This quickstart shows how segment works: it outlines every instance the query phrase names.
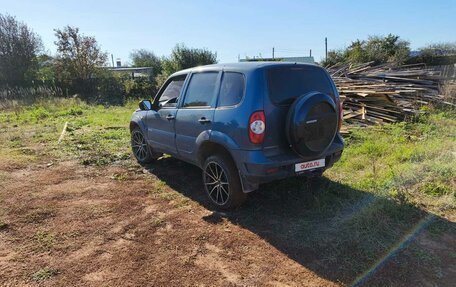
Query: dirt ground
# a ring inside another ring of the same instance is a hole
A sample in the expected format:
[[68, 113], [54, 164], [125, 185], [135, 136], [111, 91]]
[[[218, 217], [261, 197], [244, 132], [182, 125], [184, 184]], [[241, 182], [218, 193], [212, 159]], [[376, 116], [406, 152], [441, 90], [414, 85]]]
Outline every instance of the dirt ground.
[[[140, 167], [110, 166], [103, 167], [83, 166], [74, 161], [34, 164], [30, 166], [16, 166], [6, 162], [0, 162], [2, 198], [2, 218], [6, 223], [0, 228], [0, 286], [330, 286], [351, 285], [355, 276], [343, 277], [338, 267], [321, 268], [323, 262], [317, 250], [300, 247], [299, 242], [285, 241], [267, 226], [284, 226], [288, 229], [294, 226], [280, 220], [292, 215], [285, 205], [294, 198], [282, 199], [276, 207], [282, 209], [280, 217], [269, 215], [268, 208], [277, 202], [277, 197], [257, 193], [247, 204], [250, 213], [260, 213], [263, 222], [247, 221], [244, 213], [225, 214], [211, 211], [204, 197], [198, 169], [171, 159], [144, 169]], [[393, 271], [398, 261], [386, 261], [380, 271], [374, 274], [366, 285], [430, 286], [435, 284], [414, 271], [419, 270], [419, 263], [410, 259], [410, 275]], [[421, 233], [416, 243], [432, 246], [434, 251], [440, 253], [454, 253], [455, 239], [449, 236], [445, 242], [436, 243], [425, 233]], [[438, 285], [449, 286], [456, 282], [456, 273], [452, 261], [444, 271], [446, 280]], [[174, 184], [165, 184], [172, 178]]]

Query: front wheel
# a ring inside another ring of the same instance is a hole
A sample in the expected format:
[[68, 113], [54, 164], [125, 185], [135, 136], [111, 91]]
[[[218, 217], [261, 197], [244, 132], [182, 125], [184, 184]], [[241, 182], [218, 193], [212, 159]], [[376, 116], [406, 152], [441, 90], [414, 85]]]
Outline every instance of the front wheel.
[[224, 155], [214, 155], [207, 158], [203, 166], [203, 181], [206, 193], [214, 206], [219, 209], [228, 210], [233, 209], [241, 205], [246, 199], [247, 195], [243, 192], [238, 172], [234, 164], [231, 159]]
[[146, 164], [151, 162], [157, 158], [158, 158], [156, 154], [152, 151], [145, 138], [140, 128], [137, 127], [132, 130], [131, 135], [131, 145], [133, 153], [138, 162], [142, 164]]

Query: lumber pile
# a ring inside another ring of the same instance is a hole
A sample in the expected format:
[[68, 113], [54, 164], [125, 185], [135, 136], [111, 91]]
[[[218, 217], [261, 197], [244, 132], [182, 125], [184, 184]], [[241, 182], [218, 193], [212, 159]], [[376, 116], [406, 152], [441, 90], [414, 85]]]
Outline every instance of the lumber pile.
[[441, 86], [444, 80], [440, 71], [429, 68], [422, 64], [406, 65], [393, 67], [389, 64], [374, 66], [370, 63], [356, 64], [345, 64], [337, 65], [327, 68], [333, 79], [344, 102], [344, 111], [343, 118], [347, 123], [362, 126], [373, 124], [392, 123], [405, 120], [419, 113], [419, 108], [430, 103], [445, 104], [454, 106], [454, 103], [448, 102], [440, 92]]

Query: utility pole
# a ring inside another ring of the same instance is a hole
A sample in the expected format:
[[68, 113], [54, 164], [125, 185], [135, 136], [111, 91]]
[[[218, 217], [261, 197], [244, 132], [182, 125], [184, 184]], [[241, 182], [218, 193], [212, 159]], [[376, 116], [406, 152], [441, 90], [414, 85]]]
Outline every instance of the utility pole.
[[309, 57], [312, 57], [312, 49], [310, 49], [309, 53]]
[[111, 54], [112, 66], [113, 68], [114, 66], [114, 61], [113, 54]]
[[274, 59], [275, 55], [275, 50], [273, 46], [272, 48], [272, 59]]
[[328, 54], [327, 45], [327, 37], [325, 37], [325, 61], [327, 61]]

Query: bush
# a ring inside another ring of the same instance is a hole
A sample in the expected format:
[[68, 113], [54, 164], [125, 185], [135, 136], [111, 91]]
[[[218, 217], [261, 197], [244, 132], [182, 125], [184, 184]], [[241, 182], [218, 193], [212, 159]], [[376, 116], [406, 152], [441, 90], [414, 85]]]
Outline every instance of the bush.
[[125, 89], [121, 78], [116, 76], [109, 72], [105, 71], [99, 71], [95, 78], [72, 80], [68, 89], [69, 95], [74, 95], [89, 103], [109, 105], [122, 105], [125, 101]]
[[136, 78], [132, 79], [125, 79], [123, 82], [124, 90], [125, 88], [126, 98], [131, 99], [138, 99], [136, 98], [146, 99], [154, 97], [158, 89], [155, 83], [147, 78]]
[[410, 50], [408, 41], [400, 40], [400, 37], [395, 35], [390, 34], [386, 36], [369, 36], [368, 41], [361, 40], [357, 40], [351, 43], [349, 47], [343, 50], [335, 51], [328, 51], [328, 58], [322, 62], [322, 65], [327, 66], [331, 66], [340, 63], [355, 63], [374, 62], [374, 64], [380, 64], [390, 62], [400, 64], [404, 63], [409, 57]]

